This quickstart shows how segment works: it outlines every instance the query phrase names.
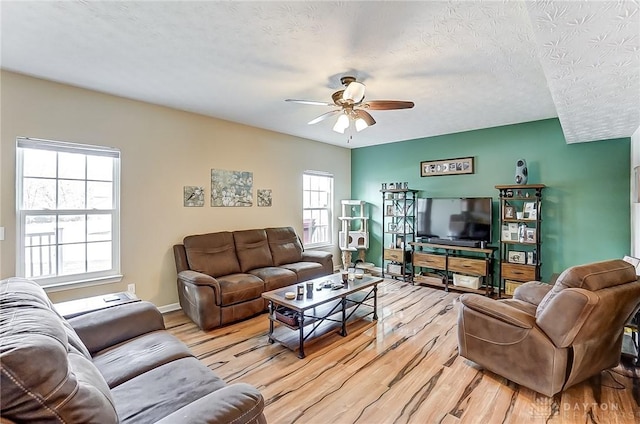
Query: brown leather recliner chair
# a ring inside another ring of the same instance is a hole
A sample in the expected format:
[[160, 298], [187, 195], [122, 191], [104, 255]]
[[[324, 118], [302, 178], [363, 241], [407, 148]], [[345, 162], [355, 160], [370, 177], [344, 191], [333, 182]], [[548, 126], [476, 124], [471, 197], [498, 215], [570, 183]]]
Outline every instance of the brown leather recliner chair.
[[551, 396], [618, 364], [620, 357], [624, 326], [640, 304], [640, 285], [633, 266], [622, 260], [610, 260], [570, 268], [564, 271], [553, 286], [536, 282], [525, 283], [516, 290], [512, 299], [496, 300], [475, 294], [465, 294], [459, 297], [458, 333], [459, 354], [483, 367], [512, 381], [546, 395]]

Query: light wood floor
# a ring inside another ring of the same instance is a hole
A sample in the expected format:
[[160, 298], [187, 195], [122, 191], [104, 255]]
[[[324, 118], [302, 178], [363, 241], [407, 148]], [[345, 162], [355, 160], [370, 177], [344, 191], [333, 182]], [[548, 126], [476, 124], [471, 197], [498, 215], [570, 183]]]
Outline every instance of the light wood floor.
[[370, 317], [349, 324], [347, 337], [340, 337], [334, 329], [329, 329], [305, 345], [306, 358], [299, 359], [296, 353], [277, 343], [269, 344], [267, 339], [268, 321], [266, 314], [235, 324], [207, 332], [201, 331], [180, 311], [165, 314], [165, 320], [169, 331], [186, 343], [198, 358], [228, 383], [246, 382], [258, 387], [265, 399], [265, 416], [270, 424], [414, 423], [640, 423], [640, 371], [621, 365], [550, 399], [489, 372], [482, 371], [473, 363], [457, 355], [456, 323], [457, 309], [453, 302], [459, 294], [388, 280], [379, 285], [378, 322], [371, 322]]

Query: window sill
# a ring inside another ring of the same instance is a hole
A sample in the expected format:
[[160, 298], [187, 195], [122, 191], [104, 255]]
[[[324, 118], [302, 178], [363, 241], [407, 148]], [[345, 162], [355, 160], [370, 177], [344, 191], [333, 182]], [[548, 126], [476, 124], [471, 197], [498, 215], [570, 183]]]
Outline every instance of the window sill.
[[330, 243], [320, 243], [318, 244], [308, 245], [304, 245], [304, 250], [312, 250], [321, 249], [332, 248], [334, 244]]
[[76, 289], [100, 285], [120, 282], [124, 276], [119, 274], [117, 275], [89, 279], [72, 281], [68, 282], [58, 283], [42, 284], [42, 286], [46, 292], [57, 292]]

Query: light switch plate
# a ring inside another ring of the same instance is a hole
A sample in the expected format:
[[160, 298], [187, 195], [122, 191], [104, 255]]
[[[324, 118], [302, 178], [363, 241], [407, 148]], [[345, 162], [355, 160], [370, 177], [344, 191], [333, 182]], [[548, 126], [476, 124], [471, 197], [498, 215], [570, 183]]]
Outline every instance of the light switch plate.
[[5, 229], [4, 227], [0, 227], [0, 241], [4, 241], [5, 237]]

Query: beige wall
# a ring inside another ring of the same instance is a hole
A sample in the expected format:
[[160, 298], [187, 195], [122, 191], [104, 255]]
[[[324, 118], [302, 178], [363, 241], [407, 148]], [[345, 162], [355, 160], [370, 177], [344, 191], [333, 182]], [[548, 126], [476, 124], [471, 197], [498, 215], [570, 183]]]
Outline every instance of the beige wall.
[[[18, 136], [113, 146], [121, 149], [121, 267], [124, 278], [122, 282], [49, 294], [55, 302], [92, 295], [125, 290], [128, 283], [135, 283], [138, 295], [160, 306], [177, 303], [176, 276], [172, 247], [186, 235], [213, 231], [257, 228], [271, 226], [293, 226], [300, 234], [302, 229], [302, 171], [309, 169], [331, 172], [335, 177], [335, 209], [338, 213], [340, 200], [350, 197], [350, 150], [199, 115], [175, 110], [2, 71], [0, 82], [1, 110], [0, 189], [0, 225], [5, 227], [5, 240], [0, 242], [0, 277], [5, 278], [15, 274], [15, 143]], [[273, 192], [273, 207], [212, 208], [208, 198], [203, 208], [183, 208], [182, 192], [185, 185], [201, 185], [210, 195], [210, 172], [212, 168], [254, 172], [254, 188], [271, 188]], [[339, 250], [333, 247], [334, 263], [339, 263]], [[337, 242], [338, 222], [334, 220], [334, 238]]]

